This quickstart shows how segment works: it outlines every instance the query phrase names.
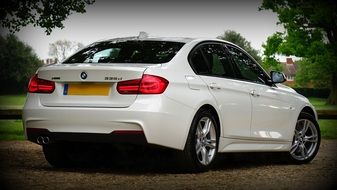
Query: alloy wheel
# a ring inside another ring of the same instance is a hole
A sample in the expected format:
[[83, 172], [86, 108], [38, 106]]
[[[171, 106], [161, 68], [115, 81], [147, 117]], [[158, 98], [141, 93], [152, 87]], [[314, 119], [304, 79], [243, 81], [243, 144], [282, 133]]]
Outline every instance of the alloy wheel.
[[213, 160], [216, 153], [217, 141], [216, 134], [216, 130], [214, 125], [212, 121], [209, 117], [202, 117], [199, 121], [197, 127], [195, 135], [196, 136], [195, 147], [197, 158], [200, 163], [205, 166], [211, 163]]
[[318, 147], [319, 139], [318, 131], [317, 130], [314, 123], [308, 119], [299, 119], [296, 124], [295, 133], [290, 151], [291, 156], [295, 159], [301, 161], [309, 159], [315, 152]]

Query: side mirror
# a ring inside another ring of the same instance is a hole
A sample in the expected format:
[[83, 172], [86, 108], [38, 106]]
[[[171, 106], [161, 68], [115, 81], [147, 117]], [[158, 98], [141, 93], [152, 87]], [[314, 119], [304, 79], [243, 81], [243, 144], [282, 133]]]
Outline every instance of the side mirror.
[[286, 81], [286, 78], [284, 73], [282, 72], [275, 71], [271, 71], [270, 74], [272, 82], [273, 83], [282, 83]]

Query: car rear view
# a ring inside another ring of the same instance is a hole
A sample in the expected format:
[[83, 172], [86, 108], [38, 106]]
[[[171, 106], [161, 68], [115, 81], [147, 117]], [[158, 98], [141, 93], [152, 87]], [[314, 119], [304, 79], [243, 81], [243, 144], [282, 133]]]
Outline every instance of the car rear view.
[[[124, 38], [95, 43], [74, 54], [62, 63], [41, 67], [30, 80], [27, 100], [23, 112], [23, 116], [26, 138], [47, 148], [57, 144], [71, 142], [102, 142], [106, 143], [117, 142], [147, 143], [144, 133], [144, 126], [147, 120], [158, 117], [151, 109], [157, 109], [156, 105], [164, 100], [161, 94], [165, 91], [169, 84], [168, 80], [160, 76], [143, 73], [149, 68], [160, 68], [163, 63], [168, 63], [184, 45], [184, 42], [147, 40], [140, 40], [136, 38]], [[61, 158], [50, 158], [50, 154], [45, 156], [52, 165], [58, 165], [56, 160]], [[47, 149], [44, 154], [49, 154]]]

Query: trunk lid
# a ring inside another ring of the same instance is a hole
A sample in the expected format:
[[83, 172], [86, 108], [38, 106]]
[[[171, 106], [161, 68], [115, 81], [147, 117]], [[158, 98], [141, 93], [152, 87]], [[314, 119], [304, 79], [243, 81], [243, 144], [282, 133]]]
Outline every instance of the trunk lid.
[[142, 64], [101, 64], [97, 65], [91, 64], [73, 64], [69, 65], [63, 64], [58, 64], [40, 68], [38, 72], [38, 77], [42, 79], [53, 81], [55, 82], [55, 91], [50, 94], [39, 94], [40, 101], [43, 106], [52, 107], [97, 107], [118, 108], [129, 107], [135, 100], [138, 95], [122, 95], [118, 93], [116, 87], [118, 82], [122, 81], [142, 78], [144, 71], [149, 67], [160, 66], [160, 64], [156, 65]]

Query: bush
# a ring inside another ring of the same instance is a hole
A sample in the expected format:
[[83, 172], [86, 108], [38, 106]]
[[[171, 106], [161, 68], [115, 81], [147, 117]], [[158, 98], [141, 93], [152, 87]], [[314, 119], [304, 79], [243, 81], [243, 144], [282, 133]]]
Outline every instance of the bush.
[[321, 89], [309, 88], [294, 88], [294, 90], [300, 94], [306, 97], [311, 97], [322, 98], [327, 99], [330, 93], [330, 89], [325, 88]]

